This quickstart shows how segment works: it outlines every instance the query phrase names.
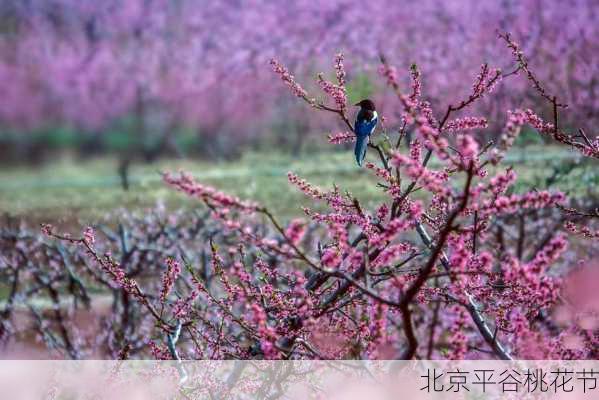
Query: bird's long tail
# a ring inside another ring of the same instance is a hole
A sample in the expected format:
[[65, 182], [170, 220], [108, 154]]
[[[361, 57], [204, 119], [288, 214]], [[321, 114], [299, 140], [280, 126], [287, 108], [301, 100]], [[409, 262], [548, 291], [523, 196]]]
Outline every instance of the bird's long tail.
[[356, 141], [355, 148], [354, 150], [357, 163], [360, 166], [362, 166], [363, 161], [365, 157], [368, 143], [369, 142], [369, 138], [368, 134], [363, 136], [357, 136]]

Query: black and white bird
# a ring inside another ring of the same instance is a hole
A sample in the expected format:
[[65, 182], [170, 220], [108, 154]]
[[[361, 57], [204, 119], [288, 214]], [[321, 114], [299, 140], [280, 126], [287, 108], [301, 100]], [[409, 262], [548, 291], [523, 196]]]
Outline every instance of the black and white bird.
[[370, 136], [375, 130], [378, 120], [378, 115], [374, 103], [369, 99], [365, 99], [355, 104], [355, 106], [361, 107], [356, 117], [354, 126], [354, 130], [356, 137], [356, 142], [354, 151], [358, 166], [362, 166], [366, 153], [367, 147], [369, 142]]

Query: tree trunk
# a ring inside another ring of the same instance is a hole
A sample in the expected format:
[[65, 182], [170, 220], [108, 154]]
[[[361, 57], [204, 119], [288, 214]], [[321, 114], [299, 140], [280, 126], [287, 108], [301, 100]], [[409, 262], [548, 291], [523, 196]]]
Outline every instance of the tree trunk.
[[129, 173], [130, 171], [131, 159], [127, 157], [126, 158], [122, 158], [119, 163], [118, 169], [118, 173], [121, 181], [121, 185], [124, 191], [128, 191], [130, 186]]

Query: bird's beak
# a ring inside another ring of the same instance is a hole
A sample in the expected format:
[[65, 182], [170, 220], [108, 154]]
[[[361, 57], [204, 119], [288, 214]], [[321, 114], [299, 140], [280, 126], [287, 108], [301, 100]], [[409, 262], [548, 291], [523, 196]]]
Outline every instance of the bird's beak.
[[360, 106], [360, 102], [359, 102], [355, 104], [353, 105], [355, 106]]

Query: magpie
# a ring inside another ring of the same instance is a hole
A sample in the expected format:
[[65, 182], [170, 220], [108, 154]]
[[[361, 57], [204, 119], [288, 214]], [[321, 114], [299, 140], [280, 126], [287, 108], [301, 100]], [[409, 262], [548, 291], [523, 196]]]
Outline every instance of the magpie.
[[354, 151], [356, 159], [358, 165], [361, 166], [365, 157], [370, 136], [375, 130], [378, 120], [378, 115], [374, 103], [369, 99], [364, 99], [354, 105], [361, 107], [356, 117], [354, 128], [354, 132], [356, 136], [356, 142]]

